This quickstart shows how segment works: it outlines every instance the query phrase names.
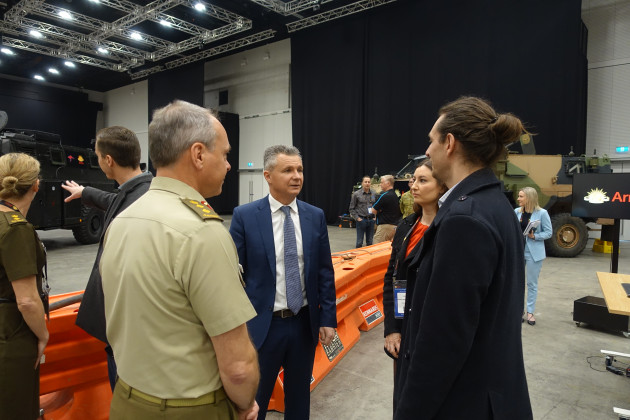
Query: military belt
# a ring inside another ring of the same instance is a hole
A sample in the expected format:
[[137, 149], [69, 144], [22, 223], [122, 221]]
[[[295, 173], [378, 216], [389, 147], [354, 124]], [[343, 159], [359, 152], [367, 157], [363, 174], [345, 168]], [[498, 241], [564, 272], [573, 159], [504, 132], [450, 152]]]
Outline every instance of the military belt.
[[192, 407], [213, 404], [227, 398], [225, 391], [222, 387], [216, 390], [196, 398], [166, 399], [162, 399], [145, 393], [128, 385], [119, 376], [118, 383], [128, 395], [144, 401], [157, 405], [169, 407]]

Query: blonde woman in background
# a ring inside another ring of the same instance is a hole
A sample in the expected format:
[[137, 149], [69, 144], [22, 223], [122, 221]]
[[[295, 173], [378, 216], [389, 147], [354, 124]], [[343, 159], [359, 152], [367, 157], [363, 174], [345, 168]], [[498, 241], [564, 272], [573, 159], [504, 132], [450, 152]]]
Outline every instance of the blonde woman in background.
[[49, 338], [45, 320], [44, 299], [47, 303], [47, 290], [43, 290], [44, 267], [46, 258], [44, 248], [33, 227], [26, 219], [26, 215], [39, 188], [39, 162], [29, 155], [18, 153], [11, 153], [0, 157], [0, 419], [33, 420], [39, 418], [39, 363]]
[[534, 315], [535, 306], [538, 288], [538, 279], [541, 269], [543, 261], [546, 257], [544, 241], [552, 236], [552, 225], [547, 211], [539, 206], [537, 193], [535, 189], [531, 187], [524, 187], [519, 192], [517, 200], [519, 207], [514, 210], [520, 222], [522, 230], [525, 231], [530, 221], [540, 221], [540, 225], [537, 228], [531, 229], [525, 238], [525, 248], [524, 253], [526, 269], [527, 297], [526, 309], [527, 315], [522, 320], [533, 326], [536, 322]]

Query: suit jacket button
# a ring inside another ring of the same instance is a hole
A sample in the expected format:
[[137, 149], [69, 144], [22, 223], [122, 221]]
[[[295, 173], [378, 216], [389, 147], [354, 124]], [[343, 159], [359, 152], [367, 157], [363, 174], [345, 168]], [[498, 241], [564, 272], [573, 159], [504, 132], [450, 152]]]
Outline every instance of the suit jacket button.
[[409, 352], [406, 352], [404, 356], [404, 358], [408, 360], [410, 357], [410, 356]]

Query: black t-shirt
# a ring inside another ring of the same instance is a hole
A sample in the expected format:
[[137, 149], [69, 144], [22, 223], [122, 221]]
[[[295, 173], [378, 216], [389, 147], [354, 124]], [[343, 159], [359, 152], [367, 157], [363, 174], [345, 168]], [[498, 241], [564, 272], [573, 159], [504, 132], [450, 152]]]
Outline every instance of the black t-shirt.
[[384, 224], [389, 224], [396, 225], [400, 222], [402, 214], [401, 215], [399, 204], [399, 199], [393, 189], [391, 189], [381, 195], [373, 206], [374, 209], [378, 211], [376, 219], [377, 225]]

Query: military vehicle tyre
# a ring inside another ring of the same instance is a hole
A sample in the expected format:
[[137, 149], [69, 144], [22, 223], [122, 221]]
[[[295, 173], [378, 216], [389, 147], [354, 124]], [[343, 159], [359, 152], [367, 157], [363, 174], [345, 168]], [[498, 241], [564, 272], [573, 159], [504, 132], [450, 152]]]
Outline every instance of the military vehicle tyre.
[[100, 239], [102, 233], [104, 218], [104, 213], [97, 209], [85, 206], [82, 206], [81, 213], [81, 217], [82, 221], [80, 225], [72, 229], [73, 235], [77, 241], [83, 244], [90, 244], [97, 243]]
[[571, 216], [569, 213], [561, 213], [551, 216], [552, 229], [553, 233], [551, 238], [545, 241], [548, 256], [563, 257], [567, 258], [577, 256], [585, 248], [588, 238], [588, 230], [584, 221], [580, 218]]

